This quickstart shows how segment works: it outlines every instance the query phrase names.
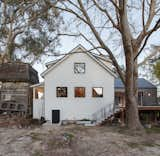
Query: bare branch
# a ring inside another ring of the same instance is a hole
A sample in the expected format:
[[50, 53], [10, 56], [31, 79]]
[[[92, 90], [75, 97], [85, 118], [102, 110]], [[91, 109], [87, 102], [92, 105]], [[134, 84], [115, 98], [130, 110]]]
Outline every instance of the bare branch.
[[117, 71], [123, 82], [125, 85], [125, 81], [124, 74], [121, 70], [120, 66], [119, 66], [117, 61], [114, 56], [112, 52], [109, 48], [109, 47], [105, 45], [105, 44], [99, 35], [91, 21], [91, 20], [85, 9], [81, 0], [78, 0], [78, 2], [83, 13], [83, 14], [85, 17], [87, 21], [88, 25], [92, 31], [99, 43], [102, 47], [105, 51], [106, 50], [109, 55], [109, 56], [117, 70]]
[[145, 23], [144, 18], [145, 20], [144, 12], [145, 8], [144, 10], [145, 6], [145, 0], [142, 0], [142, 19], [143, 31], [145, 31]]
[[[150, 6], [149, 10], [149, 14], [146, 24], [143, 23], [144, 27], [143, 25], [143, 30], [141, 32], [138, 36], [136, 40], [137, 40], [137, 43], [136, 43], [139, 48], [144, 38], [146, 37], [147, 33], [146, 33], [150, 26], [152, 22], [155, 15], [155, 2], [156, 4], [155, 0], [151, 0], [151, 4], [148, 6]], [[143, 22], [145, 17], [146, 16], [143, 16]]]
[[134, 60], [134, 62], [141, 53], [147, 43], [147, 42], [149, 38], [152, 34], [154, 32], [160, 28], [160, 17], [159, 19], [156, 23], [154, 27], [149, 31], [145, 34], [147, 34], [147, 37], [146, 37], [144, 42], [141, 48], [135, 57]]
[[146, 57], [143, 61], [138, 64], [138, 68], [139, 67], [145, 64], [147, 61], [158, 53], [158, 51], [153, 51], [151, 54]]
[[107, 10], [107, 9], [102, 8], [96, 1], [97, 0], [93, 0], [94, 3], [98, 9], [104, 13], [105, 13], [105, 14], [109, 19], [113, 26], [114, 27], [120, 31], [121, 31], [119, 25], [115, 23], [111, 16]]
[[68, 33], [70, 34], [66, 33], [61, 33], [57, 35], [65, 36], [78, 37], [82, 37], [95, 49], [96, 49], [99, 54], [101, 54], [101, 51], [100, 53], [99, 48], [103, 49], [101, 47], [97, 47], [91, 42], [92, 41], [88, 39], [85, 35], [81, 33], [77, 34], [72, 34]]
[[66, 8], [59, 7], [54, 5], [51, 3], [49, 4], [54, 8], [58, 9], [62, 11], [65, 11], [74, 15], [85, 23], [88, 24], [86, 20], [77, 13], [74, 11], [70, 9]]
[[114, 0], [110, 0], [113, 5], [114, 5], [117, 10], [120, 10], [119, 6], [117, 5], [117, 1], [115, 2]]

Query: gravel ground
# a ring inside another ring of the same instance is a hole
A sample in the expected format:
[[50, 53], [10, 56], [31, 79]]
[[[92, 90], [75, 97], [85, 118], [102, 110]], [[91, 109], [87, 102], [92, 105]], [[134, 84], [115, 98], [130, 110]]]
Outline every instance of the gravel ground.
[[134, 134], [129, 132], [128, 130], [123, 129], [119, 127], [111, 127], [107, 126], [97, 127], [87, 127], [75, 125], [64, 126], [46, 125], [44, 126], [30, 129], [6, 128], [0, 128], [0, 156], [160, 156], [160, 129], [158, 132], [152, 131], [145, 133], [146, 134], [140, 133]]

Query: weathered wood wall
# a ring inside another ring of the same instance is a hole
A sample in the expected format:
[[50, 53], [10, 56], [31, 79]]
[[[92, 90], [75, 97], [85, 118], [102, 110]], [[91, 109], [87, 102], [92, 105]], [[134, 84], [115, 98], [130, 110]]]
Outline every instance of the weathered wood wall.
[[37, 71], [32, 68], [29, 64], [20, 62], [14, 62], [12, 63], [6, 63], [0, 64], [0, 81], [5, 82], [28, 82], [34, 84], [38, 83], [39, 82], [38, 79], [38, 75]]
[[16, 113], [21, 112], [25, 114], [31, 115], [32, 113], [32, 90], [30, 87], [31, 84], [34, 84], [39, 82], [38, 78], [38, 74], [29, 64], [23, 63], [17, 63], [13, 62], [15, 63], [9, 63], [1, 64], [0, 67], [0, 83], [1, 81], [0, 88], [0, 111], [3, 112], [7, 112], [12, 113], [12, 112]]
[[0, 108], [1, 110], [14, 111], [22, 111], [27, 113], [29, 98], [28, 100], [29, 89], [28, 91], [29, 87], [29, 85], [28, 83], [18, 82], [20, 83], [14, 82], [4, 82], [6, 83], [2, 83], [1, 92]]

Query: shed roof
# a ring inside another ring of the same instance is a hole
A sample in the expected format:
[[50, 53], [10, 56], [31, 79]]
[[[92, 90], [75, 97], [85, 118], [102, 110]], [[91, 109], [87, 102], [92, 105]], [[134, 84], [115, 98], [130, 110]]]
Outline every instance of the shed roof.
[[[145, 88], [150, 89], [151, 88], [152, 89], [156, 89], [156, 86], [152, 84], [152, 83], [147, 80], [143, 78], [138, 78], [138, 88], [145, 89]], [[119, 88], [123, 89], [124, 87], [124, 86], [120, 78], [116, 78], [115, 80], [115, 84], [114, 87], [118, 89]]]
[[35, 84], [39, 82], [38, 74], [36, 70], [32, 68], [30, 64], [21, 62], [10, 62], [6, 63], [0, 64], [0, 81], [5, 82], [28, 82], [32, 84]]

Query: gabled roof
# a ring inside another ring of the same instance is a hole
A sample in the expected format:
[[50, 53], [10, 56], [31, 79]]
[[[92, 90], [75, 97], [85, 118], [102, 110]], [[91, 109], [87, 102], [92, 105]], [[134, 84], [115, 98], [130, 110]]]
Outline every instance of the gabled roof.
[[48, 69], [44, 71], [41, 75], [43, 77], [49, 72], [65, 60], [71, 55], [75, 53], [84, 53], [86, 54], [93, 60], [97, 63], [108, 72], [114, 77], [116, 77], [116, 74], [102, 62], [99, 60], [101, 59], [97, 59], [96, 56], [95, 56], [91, 53], [86, 50], [82, 45], [79, 45], [77, 46], [68, 53], [63, 57], [57, 61], [56, 60], [45, 65], [49, 66], [48, 67]]
[[[156, 86], [154, 85], [150, 82], [143, 78], [138, 78], [138, 88], [141, 89], [156, 89]], [[116, 78], [115, 81], [115, 85], [114, 85], [116, 89], [124, 89], [124, 86], [120, 78]]]
[[46, 63], [45, 65], [48, 69], [51, 65], [57, 64], [56, 63], [62, 59], [63, 57], [62, 58], [51, 61]]

